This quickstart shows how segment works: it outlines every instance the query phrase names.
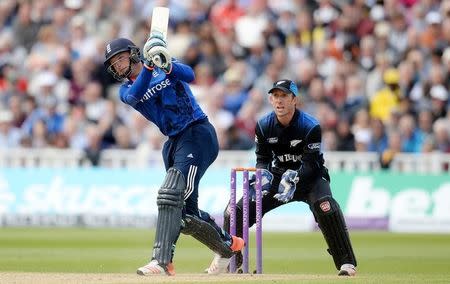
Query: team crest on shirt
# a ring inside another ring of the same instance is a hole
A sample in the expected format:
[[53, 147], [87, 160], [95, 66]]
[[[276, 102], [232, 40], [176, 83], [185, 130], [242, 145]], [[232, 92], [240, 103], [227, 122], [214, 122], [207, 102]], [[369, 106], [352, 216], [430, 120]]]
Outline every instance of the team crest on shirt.
[[331, 210], [331, 206], [329, 201], [325, 201], [321, 203], [320, 204], [319, 206], [323, 212], [327, 212]]
[[155, 70], [153, 70], [152, 75], [154, 77], [156, 77], [160, 74]]
[[302, 140], [291, 140], [290, 142], [290, 146], [293, 147], [297, 146], [298, 144], [302, 142]]

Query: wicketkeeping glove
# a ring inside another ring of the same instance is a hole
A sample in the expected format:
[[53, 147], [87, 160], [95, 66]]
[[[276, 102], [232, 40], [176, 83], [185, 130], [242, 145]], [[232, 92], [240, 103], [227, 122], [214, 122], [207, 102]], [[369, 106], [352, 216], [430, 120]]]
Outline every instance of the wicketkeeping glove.
[[288, 170], [284, 172], [281, 178], [280, 185], [279, 183], [278, 193], [274, 195], [274, 199], [275, 198], [281, 202], [286, 203], [292, 199], [294, 195], [296, 188], [296, 184], [299, 182], [298, 173], [299, 172], [289, 169]]
[[[262, 195], [264, 196], [268, 194], [271, 188], [271, 186], [273, 178], [273, 174], [269, 171], [265, 169], [261, 169], [261, 185]], [[252, 201], [256, 201], [256, 188], [255, 190], [256, 182], [256, 176], [257, 175], [253, 174], [250, 179], [249, 182], [249, 186], [251, 199]]]

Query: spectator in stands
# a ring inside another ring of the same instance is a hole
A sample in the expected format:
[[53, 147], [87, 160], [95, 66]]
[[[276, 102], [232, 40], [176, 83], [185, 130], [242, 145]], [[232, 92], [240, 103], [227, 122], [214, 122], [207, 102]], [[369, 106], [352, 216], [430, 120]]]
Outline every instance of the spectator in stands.
[[366, 108], [368, 104], [367, 97], [365, 96], [364, 87], [362, 79], [357, 75], [351, 75], [346, 80], [346, 95], [345, 100], [341, 109], [341, 115], [348, 120], [352, 121], [357, 111], [361, 109]]
[[78, 104], [73, 107], [70, 114], [65, 119], [63, 131], [63, 135], [67, 137], [69, 147], [73, 149], [77, 149], [82, 150], [87, 146], [87, 135], [85, 130], [87, 126], [87, 121], [85, 117], [85, 112], [84, 105]]
[[336, 129], [337, 137], [337, 145], [336, 150], [339, 151], [355, 151], [355, 138], [352, 132], [351, 133], [351, 129], [349, 121], [345, 119], [341, 119], [338, 124]]
[[370, 141], [368, 145], [368, 151], [380, 153], [384, 152], [388, 146], [388, 139], [383, 122], [379, 119], [372, 119], [371, 122], [371, 137]]
[[383, 88], [383, 75], [390, 65], [391, 59], [387, 52], [378, 52], [375, 57], [375, 66], [372, 70], [367, 73], [366, 84], [365, 88], [368, 99], [371, 100], [380, 89]]
[[89, 162], [92, 166], [99, 166], [102, 148], [101, 147], [101, 135], [97, 126], [93, 124], [87, 126], [85, 130], [86, 135], [87, 143], [84, 149], [83, 149], [85, 154], [84, 159]]
[[[16, 65], [12, 63], [10, 59], [6, 58], [0, 60], [0, 107], [6, 107], [10, 98], [15, 95], [22, 95], [26, 93], [28, 86], [28, 82], [27, 78], [21, 75], [19, 69]], [[9, 54], [4, 56], [10, 56]]]
[[224, 147], [222, 148], [225, 150], [249, 150], [253, 148], [254, 146], [254, 140], [247, 136], [246, 133], [233, 124], [227, 129], [226, 134], [226, 143]]
[[80, 101], [82, 101], [85, 106], [86, 112], [86, 116], [89, 121], [94, 123], [98, 123], [103, 116], [107, 115], [107, 105], [106, 107], [107, 102], [102, 96], [102, 86], [98, 82], [90, 81], [86, 86], [80, 95]]
[[211, 65], [205, 63], [197, 64], [194, 70], [196, 77], [194, 81], [191, 85], [191, 88], [197, 100], [201, 104], [206, 100], [208, 95], [210, 95], [210, 90], [212, 86], [216, 81], [215, 77], [214, 77]]
[[114, 136], [116, 143], [116, 147], [114, 148], [121, 149], [134, 149], [135, 145], [133, 144], [131, 134], [129, 128], [125, 126], [121, 125], [118, 125], [114, 130]]
[[256, 123], [257, 112], [258, 110], [257, 105], [253, 104], [251, 100], [248, 100], [242, 107], [236, 116], [234, 125], [244, 134], [251, 140], [253, 140], [254, 136], [254, 131]]
[[[98, 123], [99, 130], [101, 134], [102, 139], [101, 144], [103, 148], [107, 148], [112, 147], [116, 144], [116, 139], [114, 135], [114, 128], [122, 125], [126, 125], [127, 122], [119, 113], [118, 107], [116, 102], [110, 100], [106, 101], [105, 108], [106, 110], [104, 114], [100, 119]], [[134, 133], [137, 135], [139, 133]], [[130, 115], [131, 118], [131, 114]]]
[[0, 110], [0, 149], [11, 148], [15, 148], [19, 146], [21, 137], [21, 131], [13, 125], [13, 115], [10, 111], [6, 110]]
[[436, 140], [436, 146], [439, 151], [443, 153], [450, 153], [450, 129], [449, 120], [447, 120], [442, 118], [437, 120], [436, 120], [433, 125], [433, 130], [434, 136]]
[[431, 111], [428, 110], [428, 109], [424, 109], [419, 112], [418, 117], [418, 129], [422, 134], [425, 137], [432, 136], [433, 118]]
[[30, 146], [34, 148], [46, 148], [51, 145], [50, 144], [50, 138], [48, 132], [48, 128], [46, 122], [42, 119], [38, 119], [34, 124], [31, 132], [30, 141], [31, 142]]
[[395, 69], [392, 68], [385, 71], [383, 75], [383, 80], [385, 84], [385, 88], [377, 92], [371, 100], [370, 103], [370, 111], [371, 117], [380, 119], [384, 122], [388, 121], [392, 112], [397, 108], [398, 108], [401, 96], [399, 85], [399, 72]]
[[433, 116], [433, 120], [436, 121], [437, 119], [446, 117], [447, 111], [448, 106], [447, 106], [449, 95], [448, 96], [448, 91], [444, 86], [440, 85], [435, 85], [431, 87], [429, 95], [430, 95], [431, 103], [431, 108]]
[[245, 10], [239, 5], [239, 1], [235, 0], [222, 0], [215, 3], [212, 7], [210, 17], [211, 20], [217, 30], [222, 33], [227, 33], [232, 32], [234, 25], [239, 18], [245, 15]]
[[211, 38], [204, 39], [200, 41], [199, 45], [201, 57], [199, 63], [203, 63], [210, 66], [214, 78], [218, 78], [225, 71], [227, 67], [224, 60], [219, 51], [217, 44], [217, 42], [214, 37], [209, 37]]
[[[192, 89], [200, 104], [211, 104], [207, 97], [214, 97], [218, 102], [209, 115], [217, 121], [226, 116], [222, 133], [218, 133], [222, 148], [227, 147], [226, 131], [233, 124], [244, 130], [270, 109], [265, 94], [271, 83], [283, 77], [293, 77], [300, 87], [303, 100], [301, 108], [317, 117], [329, 138], [329, 148], [341, 149], [348, 137], [337, 132], [338, 121], [347, 120], [351, 125], [351, 133], [361, 141], [367, 141], [367, 132], [353, 132], [355, 114], [368, 106], [370, 113], [368, 150], [379, 152], [386, 149], [386, 132], [399, 132], [399, 121], [406, 116], [412, 116], [425, 139], [421, 149], [447, 151], [441, 136], [438, 140], [431, 126], [436, 120], [449, 119], [450, 57], [450, 1], [386, 1], [369, 5], [360, 1], [238, 1], [232, 0], [210, 1], [191, 1], [181, 4], [176, 1], [124, 1], [117, 6], [114, 1], [63, 0], [59, 1], [26, 1], [12, 0], [0, 2], [0, 109], [9, 109], [13, 114], [13, 125], [27, 130], [22, 138], [23, 145], [31, 145], [32, 125], [40, 119], [35, 113], [42, 111], [44, 98], [51, 95], [57, 99], [56, 113], [64, 117], [64, 131], [53, 134], [52, 125], [45, 118], [37, 137], [46, 132], [48, 147], [64, 147], [66, 139], [70, 148], [84, 149], [88, 143], [84, 128], [91, 122], [98, 127], [102, 136], [101, 147], [117, 147], [112, 130], [122, 125], [131, 129], [133, 145], [145, 140], [144, 129], [135, 129], [130, 115], [131, 109], [113, 107], [117, 84], [103, 67], [103, 43], [124, 34], [133, 34], [136, 42], [143, 44], [148, 34], [148, 16], [155, 5], [166, 4], [171, 7], [171, 15], [169, 49], [195, 70], [197, 78]], [[226, 85], [226, 91], [212, 86]], [[118, 18], [125, 18], [119, 25]]]
[[401, 152], [402, 144], [401, 136], [400, 133], [395, 132], [391, 132], [388, 137], [388, 146], [386, 150], [382, 152], [380, 156], [380, 160], [381, 168], [386, 169], [388, 169], [391, 165], [392, 161], [393, 161], [396, 154]]
[[219, 146], [222, 150], [227, 144], [227, 136], [226, 132], [234, 123], [234, 115], [229, 111], [224, 108], [225, 90], [225, 86], [219, 82], [214, 84], [210, 90], [212, 92], [205, 99], [202, 105], [201, 105], [204, 111], [211, 123], [214, 127], [217, 133], [219, 144]]
[[416, 123], [412, 115], [404, 115], [400, 118], [399, 125], [399, 132], [401, 136], [402, 142], [402, 152], [416, 153], [421, 151], [423, 142], [424, 141], [424, 137], [421, 133], [416, 127]]
[[[35, 127], [37, 123], [39, 128], [44, 127], [45, 129], [45, 134], [52, 135], [58, 134], [62, 131], [64, 122], [64, 116], [57, 111], [57, 99], [53, 96], [48, 96], [41, 101], [41, 104], [38, 108], [34, 109], [24, 122], [22, 126], [22, 130], [24, 135], [32, 135], [34, 127]], [[38, 129], [38, 135], [39, 137], [43, 135], [44, 131]]]
[[32, 1], [22, 1], [18, 6], [18, 12], [14, 22], [13, 29], [18, 45], [25, 47], [29, 51], [35, 42], [38, 32], [42, 26], [42, 22], [36, 19], [32, 19]]
[[337, 143], [339, 142], [338, 140], [337, 133], [336, 135], [335, 131], [329, 130], [325, 130], [327, 131], [323, 131], [322, 135], [323, 139], [322, 146], [322, 151], [326, 151], [328, 152], [333, 151], [337, 151]]
[[248, 92], [244, 89], [243, 82], [244, 73], [243, 73], [235, 66], [231, 66], [224, 74], [225, 93], [224, 104], [224, 109], [230, 112], [234, 115], [236, 115], [245, 101], [246, 101], [248, 96]]
[[308, 92], [305, 95], [304, 99], [300, 102], [303, 106], [304, 111], [314, 116], [318, 117], [318, 110], [320, 105], [323, 104], [327, 105], [331, 107], [334, 107], [330, 99], [325, 94], [325, 88], [323, 79], [317, 76], [311, 80]]
[[432, 10], [427, 13], [425, 17], [425, 21], [427, 25], [425, 30], [422, 34], [421, 41], [422, 46], [429, 50], [431, 50], [437, 46], [438, 42], [441, 37], [441, 26], [442, 18], [441, 14], [437, 11]]
[[264, 72], [254, 82], [252, 90], [250, 90], [248, 99], [246, 103], [251, 103], [257, 107], [257, 118], [263, 113], [269, 112], [272, 108], [266, 97], [266, 90], [271, 88], [271, 83], [279, 79], [281, 75], [280, 74], [280, 69], [276, 68], [274, 63], [269, 63], [266, 67]]
[[23, 104], [23, 97], [17, 95], [13, 95], [9, 100], [9, 105], [8, 109], [11, 111], [12, 115], [12, 125], [17, 128], [21, 127], [26, 117], [22, 104]]

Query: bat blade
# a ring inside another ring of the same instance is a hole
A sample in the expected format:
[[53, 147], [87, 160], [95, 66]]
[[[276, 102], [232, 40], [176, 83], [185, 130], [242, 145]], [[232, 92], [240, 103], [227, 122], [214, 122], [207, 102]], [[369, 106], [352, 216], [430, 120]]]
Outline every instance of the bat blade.
[[153, 10], [152, 14], [151, 29], [150, 34], [155, 33], [153, 32], [158, 32], [162, 34], [164, 38], [164, 40], [167, 40], [167, 34], [169, 19], [169, 8], [165, 7], [155, 7]]
[[[154, 7], [152, 13], [151, 28], [150, 32], [150, 36], [152, 36], [152, 34], [158, 33], [162, 34], [163, 39], [167, 42], [167, 35], [169, 19], [169, 8], [165, 7]], [[161, 66], [162, 62], [161, 57], [157, 55], [155, 56], [154, 56], [152, 60], [157, 66]]]

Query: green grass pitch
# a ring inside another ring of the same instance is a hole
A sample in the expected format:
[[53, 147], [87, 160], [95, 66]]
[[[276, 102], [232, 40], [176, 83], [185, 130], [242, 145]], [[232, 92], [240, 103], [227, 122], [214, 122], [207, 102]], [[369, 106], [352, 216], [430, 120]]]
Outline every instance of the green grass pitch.
[[[351, 279], [334, 278], [336, 271], [331, 258], [325, 250], [325, 243], [320, 233], [279, 233], [265, 232], [263, 238], [263, 268], [265, 274], [305, 275], [303, 283], [333, 283], [337, 281], [344, 283], [450, 283], [450, 235], [416, 234], [402, 234], [382, 232], [350, 232], [358, 262], [358, 276]], [[76, 273], [134, 273], [136, 268], [144, 264], [150, 255], [155, 231], [140, 229], [93, 229], [71, 228], [0, 228], [0, 272], [53, 272]], [[212, 258], [212, 253], [191, 237], [181, 235], [174, 260], [177, 274], [200, 274], [209, 264]], [[251, 254], [251, 266], [254, 270], [254, 234], [250, 240]], [[280, 280], [269, 283], [296, 283], [298, 280], [292, 282]], [[319, 275], [324, 277], [317, 279], [313, 275]]]

